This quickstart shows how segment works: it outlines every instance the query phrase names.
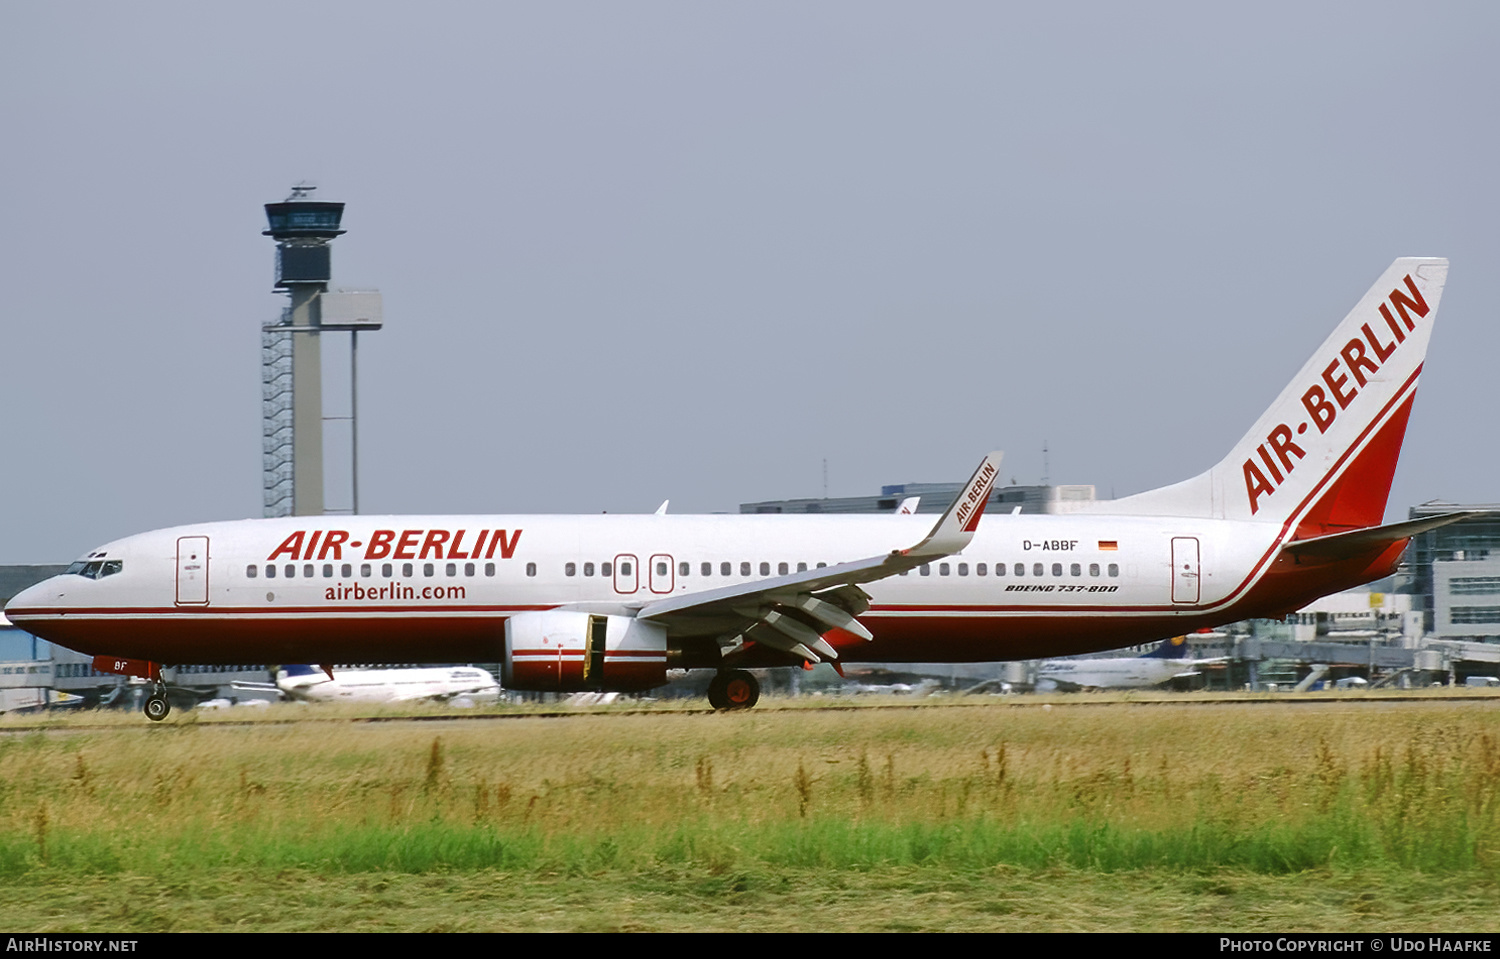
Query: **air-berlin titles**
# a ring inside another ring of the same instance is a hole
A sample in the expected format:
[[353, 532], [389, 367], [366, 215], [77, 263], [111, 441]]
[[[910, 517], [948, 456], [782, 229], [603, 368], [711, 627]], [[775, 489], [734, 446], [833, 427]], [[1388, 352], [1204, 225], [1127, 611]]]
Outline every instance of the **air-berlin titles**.
[[499, 558], [507, 560], [513, 557], [523, 530], [479, 530], [475, 538], [466, 542], [467, 530], [452, 531], [439, 529], [398, 530], [374, 530], [368, 543], [351, 539], [346, 530], [300, 530], [291, 534], [267, 557], [269, 562], [284, 558], [294, 561], [311, 560], [342, 560], [344, 548], [349, 547], [353, 559], [353, 551], [363, 547], [365, 552], [359, 558], [366, 561], [382, 559], [420, 560], [431, 559], [495, 559], [498, 550]]
[[980, 482], [971, 485], [965, 502], [960, 504], [956, 517], [960, 528], [966, 532], [973, 532], [977, 524], [980, 512], [975, 509], [986, 502], [998, 471], [992, 463], [986, 461], [978, 478]]
[[[1391, 292], [1388, 303], [1381, 303], [1379, 310], [1394, 340], [1384, 344], [1368, 322], [1361, 326], [1362, 338], [1357, 337], [1348, 341], [1321, 374], [1321, 381], [1308, 388], [1302, 396], [1302, 404], [1322, 435], [1332, 426], [1340, 410], [1347, 409], [1360, 390], [1403, 343], [1408, 332], [1415, 329], [1412, 313], [1419, 319], [1428, 316], [1429, 308], [1409, 274], [1404, 279], [1410, 297], [1398, 287]], [[1293, 439], [1293, 430], [1285, 423], [1277, 425], [1256, 449], [1265, 471], [1252, 459], [1245, 460], [1243, 471], [1252, 515], [1258, 510], [1260, 497], [1272, 495], [1289, 476], [1306, 453]], [[1296, 426], [1297, 435], [1305, 432], [1309, 424], [1304, 421]]]

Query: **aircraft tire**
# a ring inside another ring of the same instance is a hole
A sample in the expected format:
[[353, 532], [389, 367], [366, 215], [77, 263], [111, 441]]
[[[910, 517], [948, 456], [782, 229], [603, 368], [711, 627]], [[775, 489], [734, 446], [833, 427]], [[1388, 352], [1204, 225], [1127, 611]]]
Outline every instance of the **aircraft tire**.
[[147, 718], [155, 722], [163, 721], [171, 711], [170, 703], [164, 695], [151, 695], [145, 701], [143, 710]]
[[758, 701], [760, 689], [758, 681], [751, 673], [743, 670], [734, 670], [715, 679], [722, 679], [722, 697], [725, 704], [716, 708], [736, 710], [752, 708]]
[[706, 693], [710, 706], [718, 711], [729, 708], [725, 687], [727, 682], [727, 674], [719, 673], [710, 682]]

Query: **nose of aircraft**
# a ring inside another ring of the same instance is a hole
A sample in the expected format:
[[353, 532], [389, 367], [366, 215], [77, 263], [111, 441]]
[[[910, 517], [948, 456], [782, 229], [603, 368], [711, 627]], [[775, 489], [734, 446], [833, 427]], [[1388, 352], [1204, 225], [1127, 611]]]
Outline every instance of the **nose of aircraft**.
[[63, 576], [55, 576], [18, 592], [5, 606], [5, 617], [18, 625], [24, 625], [32, 615], [44, 608], [54, 608], [66, 604], [67, 585]]

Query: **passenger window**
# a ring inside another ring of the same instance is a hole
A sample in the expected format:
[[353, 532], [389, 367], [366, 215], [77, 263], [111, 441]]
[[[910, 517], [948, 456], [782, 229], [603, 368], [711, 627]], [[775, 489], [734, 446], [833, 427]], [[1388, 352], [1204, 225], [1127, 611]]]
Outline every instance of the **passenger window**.
[[919, 569], [920, 576], [931, 576], [931, 564], [922, 564]]
[[565, 564], [565, 576], [572, 577], [576, 575], [577, 571], [577, 565], [573, 562], [569, 562]]
[[595, 564], [591, 562], [587, 562], [583, 564], [583, 575], [586, 577], [593, 577], [595, 574]]
[[732, 575], [732, 564], [729, 562], [722, 562], [720, 566], [720, 575], [727, 577]]
[[402, 567], [402, 576], [409, 578], [414, 575], [414, 566], [410, 563], [405, 563]]
[[457, 576], [457, 563], [446, 563], [445, 571], [445, 575], [451, 578]]
[[352, 564], [341, 564], [341, 575], [345, 578], [352, 578]]
[[711, 562], [703, 562], [700, 571], [702, 576], [708, 577], [712, 575], [712, 571], [713, 567]]
[[266, 578], [275, 578], [276, 574], [276, 566], [269, 564], [266, 567]]
[[789, 565], [785, 562], [778, 563], [778, 575], [784, 576], [789, 574]]
[[381, 575], [385, 578], [391, 578], [393, 574], [393, 565], [389, 563], [386, 563], [381, 566], [382, 571]]
[[1098, 577], [1100, 574], [1100, 566], [1096, 563], [1091, 563], [1089, 566], [1089, 575], [1093, 577]]
[[1013, 570], [1014, 575], [1020, 577], [1025, 575], [1025, 566], [1021, 563], [1015, 563]]
[[957, 566], [957, 572], [959, 576], [969, 576], [969, 568], [967, 563], [959, 563]]
[[247, 578], [256, 578], [258, 574], [258, 566], [252, 564], [246, 567], [246, 574]]
[[686, 562], [679, 562], [679, 575], [685, 577], [689, 576], [690, 572], [690, 563]]
[[1081, 564], [1073, 563], [1071, 565], [1070, 572], [1072, 576], [1077, 577], [1082, 575]]
[[633, 575], [633, 568], [632, 564], [628, 562], [620, 563], [620, 574], [623, 576], [629, 576]]
[[[435, 576], [435, 568], [433, 563], [425, 563], [423, 566], [423, 576], [428, 578]], [[534, 567], [534, 563], [529, 565]], [[534, 576], [534, 573], [529, 574]]]
[[826, 568], [828, 564], [825, 562], [816, 562], [816, 568]]
[[1108, 565], [1108, 575], [1111, 577], [1118, 577], [1119, 573], [1119, 568], [1117, 564], [1112, 563]]
[[1054, 563], [1052, 566], [1052, 575], [1056, 577], [1061, 577], [1063, 574], [1063, 567], [1061, 563]]
[[284, 571], [285, 578], [295, 578], [296, 568], [294, 564], [286, 564]]
[[315, 574], [314, 565], [309, 563], [304, 565], [303, 571], [302, 575], [306, 578], [313, 578]]
[[464, 575], [467, 577], [472, 577], [475, 575], [476, 565], [472, 563], [466, 563], [464, 567]]
[[363, 563], [360, 568], [362, 578], [368, 578], [372, 576], [372, 566], [368, 563]]
[[606, 577], [611, 577], [613, 574], [613, 564], [609, 562], [600, 563], [601, 576]]
[[742, 562], [740, 565], [740, 575], [743, 577], [749, 577], [751, 574], [751, 564], [748, 562]]
[[488, 577], [493, 577], [495, 574], [496, 568], [494, 563], [486, 563], [484, 574]]
[[762, 561], [759, 565], [760, 575], [764, 577], [770, 575], [770, 563]]
[[529, 577], [535, 577], [537, 569], [535, 562], [529, 562], [526, 566], [526, 575]]
[[939, 573], [943, 576], [948, 576], [950, 573], [950, 564], [945, 562], [940, 564], [939, 565]]
[[668, 572], [668, 565], [664, 562], [656, 562], [656, 575], [659, 577], [665, 577]]
[[996, 577], [1006, 575], [1006, 565], [1002, 563], [997, 563], [994, 568]]
[[807, 563], [803, 562], [799, 562], [797, 566], [797, 572], [805, 572], [808, 568]]
[[1032, 575], [1040, 577], [1044, 575], [1044, 564], [1040, 563], [1033, 563]]

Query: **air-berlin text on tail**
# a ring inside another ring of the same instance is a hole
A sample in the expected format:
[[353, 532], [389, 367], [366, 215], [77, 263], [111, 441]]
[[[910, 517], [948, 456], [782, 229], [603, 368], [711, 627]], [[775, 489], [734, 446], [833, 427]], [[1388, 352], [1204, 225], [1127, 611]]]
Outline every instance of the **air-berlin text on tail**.
[[[294, 561], [311, 560], [343, 560], [345, 547], [349, 547], [350, 559], [359, 558], [365, 560], [392, 559], [418, 560], [433, 559], [495, 559], [512, 559], [523, 530], [480, 530], [470, 538], [469, 530], [423, 529], [392, 530], [380, 529], [371, 531], [368, 541], [353, 539], [347, 530], [329, 530], [299, 530], [286, 537], [267, 558], [271, 562], [283, 557]], [[362, 547], [364, 551], [360, 557], [354, 552]]]
[[[1296, 434], [1305, 434], [1310, 422], [1317, 426], [1320, 435], [1329, 431], [1340, 411], [1348, 409], [1360, 391], [1407, 339], [1407, 333], [1415, 329], [1414, 315], [1417, 319], [1425, 318], [1431, 310], [1409, 274], [1404, 279], [1406, 290], [1396, 287], [1379, 309], [1392, 340], [1385, 342], [1368, 321], [1359, 328], [1362, 335], [1350, 339], [1321, 373], [1320, 381], [1312, 385], [1302, 394], [1301, 402], [1309, 418], [1295, 425]], [[1307, 454], [1293, 439], [1293, 428], [1284, 423], [1275, 426], [1256, 450], [1258, 458], [1248, 458], [1242, 466], [1251, 513], [1258, 512], [1260, 497], [1273, 495]]]

